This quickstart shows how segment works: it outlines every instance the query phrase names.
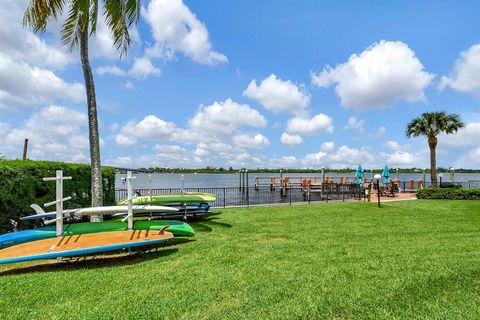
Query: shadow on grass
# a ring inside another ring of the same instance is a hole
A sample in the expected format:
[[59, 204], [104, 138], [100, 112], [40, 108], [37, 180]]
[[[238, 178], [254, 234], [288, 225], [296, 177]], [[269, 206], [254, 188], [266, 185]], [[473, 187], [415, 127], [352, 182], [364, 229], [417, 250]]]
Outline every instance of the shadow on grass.
[[136, 251], [132, 254], [127, 254], [127, 251], [115, 251], [97, 255], [90, 255], [68, 258], [70, 259], [60, 262], [52, 262], [54, 261], [40, 264], [16, 268], [0, 271], [0, 276], [16, 275], [41, 272], [54, 272], [71, 271], [81, 269], [93, 269], [113, 267], [133, 265], [142, 262], [169, 256], [178, 253], [178, 248], [171, 248], [172, 245], [196, 241], [183, 238], [179, 238], [170, 241], [163, 246], [146, 247], [142, 247], [141, 250]]
[[460, 291], [464, 294], [476, 294], [480, 280], [480, 269], [474, 269], [457, 272], [453, 272], [450, 274], [442, 276], [432, 276], [417, 282], [415, 281], [409, 283], [398, 291], [390, 300], [392, 305], [396, 305], [402, 309], [407, 309], [415, 305], [421, 306], [428, 305], [428, 302], [441, 301], [439, 297], [458, 294]]
[[220, 220], [220, 218], [216, 217], [208, 217], [210, 218], [205, 218], [191, 223], [192, 227], [197, 231], [202, 232], [212, 232], [214, 228], [214, 227], [227, 228], [231, 228], [232, 226], [233, 225], [217, 221], [215, 220]]

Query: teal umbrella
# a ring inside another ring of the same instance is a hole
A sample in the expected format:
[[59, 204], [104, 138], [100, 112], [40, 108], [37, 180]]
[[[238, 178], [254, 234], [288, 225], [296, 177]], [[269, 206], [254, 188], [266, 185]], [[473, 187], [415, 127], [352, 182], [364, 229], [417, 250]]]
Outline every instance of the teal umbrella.
[[390, 183], [389, 182], [390, 176], [389, 169], [387, 165], [385, 165], [381, 175], [383, 179], [383, 183], [386, 184]]
[[355, 174], [356, 182], [356, 184], [363, 184], [364, 173], [361, 165], [359, 165]]

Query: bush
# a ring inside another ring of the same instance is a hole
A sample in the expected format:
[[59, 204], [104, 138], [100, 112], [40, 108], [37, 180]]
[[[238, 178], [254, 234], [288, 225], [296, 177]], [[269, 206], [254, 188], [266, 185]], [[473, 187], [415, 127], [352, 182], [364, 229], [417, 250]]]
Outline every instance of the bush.
[[480, 189], [472, 189], [450, 188], [424, 188], [426, 189], [417, 190], [416, 195], [418, 199], [437, 199], [458, 200], [480, 200]]
[[[0, 234], [13, 230], [9, 220], [11, 219], [19, 222], [19, 228], [25, 228], [34, 226], [36, 222], [20, 222], [19, 218], [29, 214], [34, 214], [34, 212], [30, 207], [31, 204], [35, 203], [43, 207], [43, 204], [55, 200], [55, 182], [44, 182], [42, 178], [55, 176], [57, 170], [64, 170], [64, 176], [71, 176], [73, 180], [64, 180], [64, 197], [71, 196], [71, 200], [65, 202], [64, 207], [66, 208], [89, 207], [91, 203], [90, 188], [91, 190], [91, 178], [90, 165], [80, 164], [73, 164], [57, 162], [22, 160], [6, 160], [0, 162]], [[111, 205], [115, 204], [115, 172], [113, 168], [106, 167], [102, 168], [103, 179], [104, 205]], [[51, 211], [55, 210], [54, 206], [47, 208]]]

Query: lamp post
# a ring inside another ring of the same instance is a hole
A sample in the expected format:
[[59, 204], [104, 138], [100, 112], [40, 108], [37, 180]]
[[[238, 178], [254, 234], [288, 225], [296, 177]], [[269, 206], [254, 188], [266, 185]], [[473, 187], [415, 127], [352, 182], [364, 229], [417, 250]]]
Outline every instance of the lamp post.
[[325, 180], [325, 166], [323, 166], [321, 167], [322, 177], [322, 186]]
[[443, 175], [441, 172], [439, 175], [439, 187], [443, 186], [442, 185], [442, 181]]
[[424, 188], [426, 185], [426, 170], [428, 169], [424, 168], [423, 169], [423, 178]]
[[381, 178], [381, 175], [380, 174], [376, 174], [374, 177], [374, 178], [376, 181], [377, 191], [378, 205], [379, 209], [381, 207], [380, 200], [380, 189], [379, 182]]

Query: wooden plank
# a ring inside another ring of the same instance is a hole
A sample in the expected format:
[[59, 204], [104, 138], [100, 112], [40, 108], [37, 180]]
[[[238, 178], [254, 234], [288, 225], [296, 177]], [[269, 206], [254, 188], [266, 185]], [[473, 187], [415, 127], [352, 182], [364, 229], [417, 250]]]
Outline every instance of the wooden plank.
[[124, 231], [119, 231], [95, 233], [78, 235], [66, 236], [29, 242], [10, 247], [0, 250], [0, 260], [25, 256], [29, 256], [43, 254], [51, 252], [59, 252], [111, 245], [161, 239], [172, 238], [173, 234], [169, 232], [142, 230], [128, 230]]

